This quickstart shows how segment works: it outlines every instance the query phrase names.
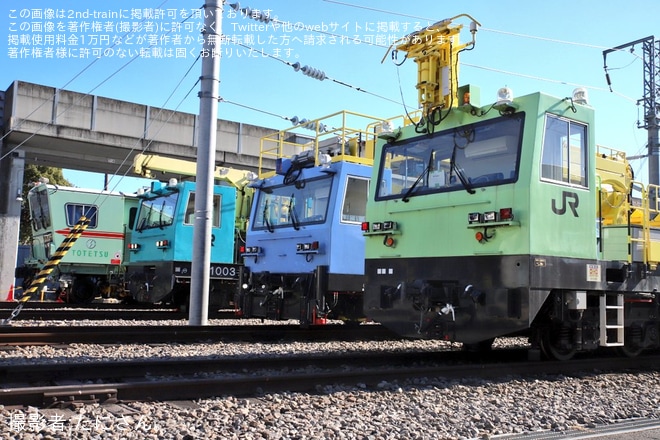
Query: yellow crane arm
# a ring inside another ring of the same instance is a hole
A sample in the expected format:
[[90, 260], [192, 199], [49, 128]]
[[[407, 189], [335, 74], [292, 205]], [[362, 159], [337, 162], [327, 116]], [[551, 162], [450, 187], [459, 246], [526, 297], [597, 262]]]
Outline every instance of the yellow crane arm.
[[[164, 173], [177, 174], [183, 176], [195, 176], [197, 166], [195, 162], [191, 161], [160, 156], [158, 155], [140, 153], [135, 156], [133, 163], [133, 169], [135, 173], [146, 178], [158, 179], [158, 172]], [[214, 179], [227, 182], [241, 191], [249, 182], [248, 177], [250, 172], [245, 170], [240, 170], [224, 167], [216, 166], [214, 170]]]

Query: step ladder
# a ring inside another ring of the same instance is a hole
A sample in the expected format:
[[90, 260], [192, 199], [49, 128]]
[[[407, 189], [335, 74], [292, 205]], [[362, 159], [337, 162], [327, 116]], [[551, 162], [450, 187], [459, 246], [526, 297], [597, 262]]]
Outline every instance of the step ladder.
[[624, 346], [624, 295], [620, 293], [603, 293], [600, 297], [600, 346], [607, 347]]

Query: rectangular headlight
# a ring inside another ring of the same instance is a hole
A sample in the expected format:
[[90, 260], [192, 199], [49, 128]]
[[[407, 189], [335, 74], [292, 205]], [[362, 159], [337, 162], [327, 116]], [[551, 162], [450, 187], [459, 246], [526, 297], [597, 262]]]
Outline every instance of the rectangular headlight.
[[471, 224], [476, 223], [480, 223], [481, 221], [481, 214], [477, 212], [473, 212], [468, 214], [468, 223]]
[[383, 230], [391, 230], [396, 228], [396, 222], [392, 221], [386, 221], [384, 222], [383, 223]]
[[484, 212], [484, 222], [493, 222], [497, 221], [497, 213], [494, 211]]

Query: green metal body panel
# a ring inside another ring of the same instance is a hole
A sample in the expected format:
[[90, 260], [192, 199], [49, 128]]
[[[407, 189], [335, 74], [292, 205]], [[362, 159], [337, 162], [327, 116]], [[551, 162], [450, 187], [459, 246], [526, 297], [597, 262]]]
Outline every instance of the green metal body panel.
[[62, 258], [58, 268], [59, 272], [80, 275], [105, 275], [109, 273], [117, 273], [126, 262], [125, 240], [131, 218], [131, 209], [135, 213], [138, 203], [136, 198], [117, 193], [92, 191], [77, 188], [59, 187], [42, 184], [32, 189], [28, 196], [31, 213], [33, 233], [32, 256], [31, 266], [41, 267], [60, 245], [77, 221], [84, 207], [93, 207], [91, 223], [71, 248]]
[[[469, 343], [529, 330], [548, 302], [552, 292], [652, 292], [657, 286], [656, 277], [647, 278], [643, 267], [625, 268], [628, 253], [627, 228], [599, 228], [597, 221], [599, 186], [595, 171], [594, 110], [587, 105], [573, 105], [570, 100], [537, 93], [514, 99], [515, 111], [499, 113], [485, 106], [475, 111], [451, 110], [430, 135], [414, 126], [403, 128], [398, 135], [389, 135], [377, 145], [376, 156], [382, 166], [374, 167], [366, 217], [365, 314], [406, 336], [439, 337]], [[544, 157], [544, 144], [554, 145], [553, 156]], [[488, 170], [495, 181], [484, 180], [479, 169]], [[499, 134], [505, 124], [521, 127], [519, 131], [509, 130]], [[429, 163], [424, 172], [420, 172], [424, 159]], [[461, 174], [461, 183], [451, 178]], [[492, 221], [485, 220], [491, 213], [494, 217]], [[564, 125], [567, 135], [561, 136]]]
[[[517, 112], [524, 112], [525, 116], [520, 165], [517, 181], [509, 184], [476, 188], [474, 195], [460, 189], [452, 191], [413, 197], [407, 202], [398, 199], [375, 201], [376, 185], [372, 185], [367, 210], [367, 220], [371, 222], [388, 220], [397, 222], [401, 228], [395, 247], [384, 247], [382, 235], [366, 236], [366, 258], [396, 258], [487, 255], [537, 254], [578, 258], [596, 258], [595, 195], [595, 177], [591, 166], [588, 178], [592, 188], [587, 189], [565, 186], [543, 181], [539, 178], [542, 137], [546, 111], [562, 117], [566, 115], [589, 126], [593, 126], [593, 110], [583, 106], [577, 106], [577, 113], [573, 113], [570, 106], [563, 100], [540, 94], [534, 94], [516, 99]], [[496, 210], [506, 207], [513, 208], [514, 224], [493, 228], [495, 236], [486, 242], [477, 241], [474, 234], [483, 228], [468, 226], [468, 213]], [[439, 131], [498, 117], [497, 113], [480, 118], [461, 111], [454, 111], [439, 125]], [[561, 205], [567, 191], [578, 196], [577, 217], [569, 209], [563, 216], [553, 213], [552, 207]], [[415, 134], [415, 126], [404, 127], [399, 140], [426, 135]], [[595, 145], [589, 138], [589, 158], [593, 157]], [[376, 157], [381, 157], [384, 141], [377, 146]], [[375, 166], [372, 181], [378, 181], [378, 170]]]

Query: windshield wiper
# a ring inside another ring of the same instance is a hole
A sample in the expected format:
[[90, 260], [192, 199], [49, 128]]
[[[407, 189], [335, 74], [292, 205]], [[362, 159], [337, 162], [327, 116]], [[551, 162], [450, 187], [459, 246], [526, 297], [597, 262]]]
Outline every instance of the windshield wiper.
[[476, 192], [471, 185], [465, 176], [463, 169], [458, 166], [455, 161], [452, 161], [450, 169], [450, 179], [451, 177], [451, 172], [452, 168], [455, 172], [461, 183], [465, 189], [469, 194], [473, 194]]
[[144, 217], [140, 219], [139, 218], [138, 223], [136, 229], [136, 231], [140, 233], [145, 229], [146, 225], [146, 217]]
[[264, 222], [268, 231], [273, 234], [274, 230], [274, 229], [269, 220], [267, 215], [268, 205], [268, 200], [266, 200], [264, 205], [263, 214]]
[[300, 229], [299, 223], [296, 212], [295, 211], [293, 205], [295, 194], [293, 192], [289, 201], [288, 211], [291, 222], [293, 227], [296, 231]]
[[452, 172], [455, 171], [456, 175], [461, 183], [465, 189], [469, 194], [474, 194], [475, 192], [465, 175], [463, 169], [456, 163], [455, 156], [457, 144], [454, 144], [452, 155], [450, 163], [450, 182], [451, 180]]
[[159, 225], [159, 227], [162, 231], [163, 227], [163, 212], [165, 208], [166, 204], [166, 202], [164, 199], [159, 212], [159, 221], [158, 219]]
[[406, 203], [407, 203], [414, 190], [424, 177], [429, 173], [432, 168], [433, 162], [434, 150], [432, 150], [429, 157], [429, 162], [426, 168], [422, 172], [411, 186], [406, 192], [401, 200]]

